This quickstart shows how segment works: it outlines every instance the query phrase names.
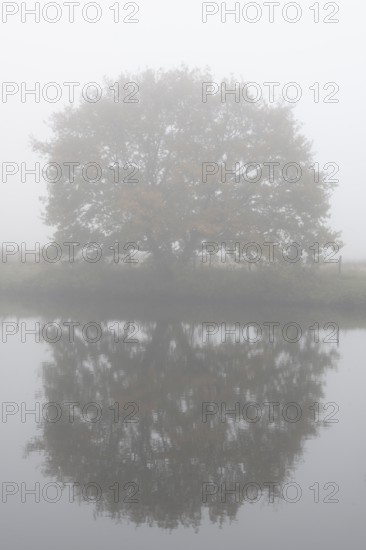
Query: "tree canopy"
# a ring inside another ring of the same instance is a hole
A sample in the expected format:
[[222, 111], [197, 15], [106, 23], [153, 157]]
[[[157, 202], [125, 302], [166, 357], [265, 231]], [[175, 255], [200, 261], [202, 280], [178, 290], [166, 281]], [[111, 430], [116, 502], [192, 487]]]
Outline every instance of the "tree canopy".
[[[96, 103], [82, 102], [76, 107], [69, 107], [53, 115], [51, 123], [53, 134], [49, 142], [34, 142], [34, 148], [43, 154], [48, 161], [63, 166], [71, 161], [80, 165], [74, 167], [74, 178], [65, 168], [59, 181], [48, 184], [45, 213], [45, 221], [56, 228], [55, 238], [58, 242], [75, 241], [100, 243], [107, 247], [114, 243], [134, 242], [160, 265], [187, 261], [200, 249], [203, 241], [234, 242], [275, 242], [283, 245], [293, 242], [311, 244], [317, 241], [323, 246], [337, 237], [328, 227], [329, 197], [334, 185], [320, 174], [317, 183], [311, 166], [314, 162], [311, 143], [305, 138], [290, 106], [279, 103], [236, 101], [232, 95], [223, 102], [220, 94], [210, 96], [205, 103], [202, 99], [202, 84], [215, 80], [208, 70], [192, 70], [182, 67], [176, 70], [158, 71], [146, 70], [136, 74], [120, 74], [119, 89], [123, 90], [127, 83], [134, 82], [139, 86], [133, 102], [116, 101], [113, 82], [106, 83], [106, 94]], [[222, 178], [221, 168], [230, 170], [255, 163], [263, 169], [260, 179], [252, 177], [245, 178], [229, 173]], [[298, 180], [285, 179], [281, 170], [288, 162], [300, 165], [303, 173]], [[93, 181], [82, 173], [85, 163], [98, 163], [103, 173]], [[213, 176], [203, 177], [203, 162], [220, 168]], [[272, 162], [279, 164], [272, 174], [266, 164]], [[235, 86], [235, 79], [226, 80], [228, 90]]]

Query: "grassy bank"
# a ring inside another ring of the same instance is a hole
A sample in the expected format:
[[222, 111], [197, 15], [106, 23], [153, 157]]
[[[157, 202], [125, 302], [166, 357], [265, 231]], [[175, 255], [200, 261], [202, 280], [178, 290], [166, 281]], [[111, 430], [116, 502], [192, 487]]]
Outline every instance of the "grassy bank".
[[366, 304], [366, 273], [360, 268], [344, 269], [340, 276], [336, 270], [325, 270], [301, 269], [297, 266], [291, 266], [292, 269], [272, 269], [249, 272], [243, 269], [225, 269], [206, 266], [195, 269], [186, 268], [175, 269], [170, 275], [140, 266], [72, 265], [62, 266], [58, 265], [9, 263], [1, 265], [0, 274], [0, 292], [2, 296], [58, 298], [65, 300], [77, 298], [94, 299], [99, 296], [105, 299], [117, 297], [129, 301], [184, 301], [200, 302], [208, 304], [213, 301], [217, 303], [237, 302], [245, 304], [320, 305], [331, 307], [363, 308]]

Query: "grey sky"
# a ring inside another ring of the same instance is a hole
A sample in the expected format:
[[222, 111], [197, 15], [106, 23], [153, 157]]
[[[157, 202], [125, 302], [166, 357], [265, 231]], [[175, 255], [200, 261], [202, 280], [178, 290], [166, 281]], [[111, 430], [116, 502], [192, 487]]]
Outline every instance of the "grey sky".
[[[2, 53], [1, 68], [2, 82], [26, 82], [29, 87], [36, 83], [75, 81], [83, 84], [92, 81], [103, 83], [103, 76], [117, 77], [122, 69], [173, 67], [183, 63], [189, 66], [210, 66], [219, 81], [222, 76], [233, 74], [239, 78], [260, 83], [271, 81], [300, 83], [304, 96], [295, 109], [298, 118], [303, 121], [306, 135], [313, 139], [318, 163], [335, 162], [340, 166], [340, 184], [332, 201], [332, 227], [342, 230], [346, 246], [344, 252], [345, 258], [366, 258], [363, 236], [366, 232], [366, 217], [364, 213], [366, 197], [362, 167], [364, 161], [363, 140], [365, 113], [362, 107], [365, 82], [363, 48], [366, 7], [361, 0], [341, 1], [338, 24], [313, 23], [314, 12], [308, 9], [315, 2], [299, 0], [304, 15], [298, 23], [290, 24], [283, 21], [279, 11], [274, 23], [267, 23], [267, 11], [263, 11], [262, 20], [256, 23], [236, 22], [230, 16], [225, 24], [220, 22], [220, 15], [210, 17], [206, 25], [201, 22], [201, 2], [197, 0], [174, 1], [158, 0], [140, 0], [139, 24], [114, 24], [112, 11], [107, 9], [113, 2], [103, 2], [103, 17], [96, 25], [83, 22], [78, 14], [74, 24], [61, 21], [55, 24], [26, 22], [22, 23], [18, 14], [1, 24], [0, 45]], [[38, 160], [29, 147], [29, 134], [42, 138], [49, 133], [45, 122], [51, 113], [61, 108], [63, 103], [52, 104], [42, 101], [38, 104], [31, 98], [22, 104], [19, 94], [0, 104], [0, 124], [1, 162], [25, 162], [30, 165]], [[51, 231], [41, 223], [39, 198], [45, 186], [28, 181], [22, 184], [19, 177], [11, 177], [8, 183], [1, 183], [0, 226], [2, 241], [45, 241]], [[340, 87], [338, 104], [313, 103], [313, 93], [308, 88], [315, 83], [337, 82]], [[326, 2], [320, 2], [320, 17], [332, 13], [321, 10]], [[235, 2], [227, 2], [229, 8]], [[26, 2], [31, 7], [35, 2]]]

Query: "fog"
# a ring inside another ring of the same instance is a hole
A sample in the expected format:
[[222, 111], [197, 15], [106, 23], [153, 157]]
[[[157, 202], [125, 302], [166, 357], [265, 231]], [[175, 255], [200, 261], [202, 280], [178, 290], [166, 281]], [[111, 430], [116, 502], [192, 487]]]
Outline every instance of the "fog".
[[217, 2], [150, 0], [108, 3], [42, 2], [2, 2], [1, 12], [0, 157], [0, 268], [1, 526], [6, 548], [52, 549], [130, 545], [138, 549], [254, 547], [280, 550], [322, 548], [362, 550], [366, 541], [363, 494], [366, 478], [363, 403], [366, 282], [364, 155], [364, 2], [352, 0], [345, 2]]
[[[363, 44], [365, 7], [362, 1], [341, 2], [341, 20], [339, 24], [314, 24], [309, 17], [291, 25], [278, 18], [270, 25], [265, 18], [257, 23], [235, 23], [233, 16], [223, 25], [218, 16], [209, 18], [206, 24], [202, 23], [200, 1], [173, 2], [155, 1], [140, 1], [139, 24], [113, 24], [111, 10], [97, 24], [89, 24], [79, 19], [73, 24], [61, 21], [56, 24], [27, 22], [22, 24], [19, 16], [12, 16], [2, 28], [0, 39], [2, 52], [2, 82], [32, 83], [63, 82], [102, 82], [104, 75], [116, 79], [122, 70], [135, 70], [139, 68], [173, 68], [183, 63], [191, 67], [210, 66], [218, 81], [231, 74], [246, 81], [263, 82], [297, 82], [305, 89], [304, 98], [296, 104], [296, 116], [303, 122], [306, 135], [313, 140], [319, 162], [336, 162], [340, 167], [340, 184], [332, 199], [332, 226], [342, 229], [346, 246], [342, 254], [349, 259], [365, 257], [363, 238], [366, 229], [363, 205], [366, 196], [362, 173], [363, 151], [362, 147], [365, 116], [362, 106], [365, 77], [363, 69]], [[62, 103], [52, 104], [42, 101], [37, 105], [31, 96], [23, 105], [18, 94], [1, 105], [1, 158], [5, 161], [34, 163], [38, 158], [29, 149], [29, 135], [43, 136], [47, 134], [46, 121], [51, 113], [62, 108]], [[4, 241], [34, 240], [43, 242], [50, 234], [39, 219], [40, 209], [38, 198], [44, 191], [43, 185], [29, 182], [22, 184], [13, 177], [11, 183], [2, 184], [0, 211], [1, 233]], [[337, 82], [340, 87], [338, 104], [314, 104], [312, 94], [307, 88], [315, 82]], [[313, 3], [301, 1], [304, 10]]]

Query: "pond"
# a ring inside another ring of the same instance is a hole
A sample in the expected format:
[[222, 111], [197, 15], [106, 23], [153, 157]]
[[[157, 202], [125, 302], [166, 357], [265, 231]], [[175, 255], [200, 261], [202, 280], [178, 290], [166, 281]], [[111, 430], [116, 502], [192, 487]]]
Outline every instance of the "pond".
[[8, 527], [4, 547], [25, 547], [58, 549], [82, 547], [96, 549], [108, 543], [109, 547], [176, 548], [269, 547], [273, 550], [295, 547], [299, 550], [318, 548], [345, 549], [352, 531], [354, 549], [361, 549], [365, 534], [366, 449], [362, 408], [366, 377], [363, 363], [366, 326], [362, 318], [351, 319], [339, 314], [304, 310], [219, 308], [146, 308], [142, 305], [115, 304], [101, 308], [83, 304], [24, 307], [14, 303], [2, 308], [1, 323], [2, 481], [1, 522]]

